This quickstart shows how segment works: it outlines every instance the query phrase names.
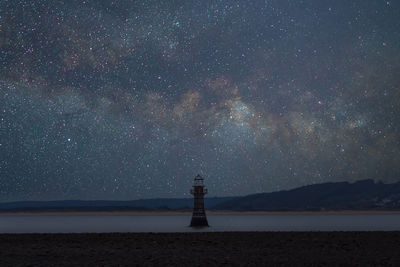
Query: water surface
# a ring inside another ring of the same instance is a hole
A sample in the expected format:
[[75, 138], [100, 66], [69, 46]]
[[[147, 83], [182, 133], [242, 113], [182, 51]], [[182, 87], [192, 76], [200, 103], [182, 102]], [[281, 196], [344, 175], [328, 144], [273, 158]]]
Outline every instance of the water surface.
[[0, 233], [70, 233], [95, 232], [99, 233], [104, 232], [167, 232], [232, 231], [379, 231], [377, 230], [389, 231], [400, 230], [400, 214], [298, 214], [275, 214], [271, 215], [209, 215], [208, 219], [210, 227], [195, 229], [188, 227], [191, 218], [190, 215], [132, 215], [128, 216], [96, 215], [15, 215], [0, 216]]

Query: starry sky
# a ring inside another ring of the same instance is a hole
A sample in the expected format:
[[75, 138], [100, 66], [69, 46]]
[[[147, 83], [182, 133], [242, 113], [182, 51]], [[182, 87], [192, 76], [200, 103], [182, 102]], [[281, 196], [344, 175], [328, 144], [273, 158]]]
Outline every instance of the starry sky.
[[117, 200], [165, 197], [187, 197], [195, 175], [203, 174], [210, 196], [227, 196], [276, 191], [316, 183], [372, 179], [389, 183], [400, 179], [400, 2], [377, 0], [254, 0], [196, 0], [91, 1], [1, 0], [0, 5], [0, 201], [74, 199], [113, 199]]

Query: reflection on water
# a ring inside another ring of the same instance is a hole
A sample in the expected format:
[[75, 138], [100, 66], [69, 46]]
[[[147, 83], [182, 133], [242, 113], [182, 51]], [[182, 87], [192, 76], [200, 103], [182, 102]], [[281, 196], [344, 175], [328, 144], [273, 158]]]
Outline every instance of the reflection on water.
[[68, 233], [91, 232], [188, 232], [211, 231], [366, 231], [383, 230], [387, 231], [400, 230], [400, 214], [346, 215], [314, 215], [297, 215], [209, 215], [208, 219], [211, 226], [207, 228], [195, 229], [188, 227], [191, 217], [190, 215], [171, 215], [149, 216], [136, 215], [130, 216], [91, 215], [83, 216], [62, 215], [40, 216], [42, 215], [26, 216], [0, 216], [0, 233]]

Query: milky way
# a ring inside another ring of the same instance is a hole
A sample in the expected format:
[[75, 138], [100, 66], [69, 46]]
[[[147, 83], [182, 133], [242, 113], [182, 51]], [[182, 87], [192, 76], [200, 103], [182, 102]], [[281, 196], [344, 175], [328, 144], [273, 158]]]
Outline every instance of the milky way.
[[0, 200], [87, 199], [128, 199], [187, 196], [194, 176], [199, 173], [204, 176], [211, 196], [241, 195], [280, 190], [315, 183], [369, 179], [386, 182], [399, 181], [400, 172], [400, 5], [398, 1], [365, 0], [253, 1], [208, 0], [202, 1], [37, 1], [0, 1]]

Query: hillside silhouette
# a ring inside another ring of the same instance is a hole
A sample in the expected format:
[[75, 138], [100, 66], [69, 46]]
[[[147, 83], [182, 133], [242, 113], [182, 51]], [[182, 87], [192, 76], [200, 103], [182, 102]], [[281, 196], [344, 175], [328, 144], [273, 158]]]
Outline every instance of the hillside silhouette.
[[[253, 211], [312, 211], [335, 210], [400, 210], [400, 182], [390, 184], [376, 183], [372, 180], [363, 180], [352, 183], [344, 182], [327, 183], [303, 186], [295, 189], [276, 192], [255, 194], [239, 197], [219, 197], [205, 198], [205, 209], [212, 210]], [[158, 210], [162, 211], [175, 210], [187, 210], [193, 208], [193, 198], [160, 198], [158, 199], [145, 199], [126, 201], [118, 201], [96, 200], [89, 201], [77, 200], [47, 201], [24, 201], [18, 202], [0, 203], [0, 212], [46, 211], [151, 211]]]

